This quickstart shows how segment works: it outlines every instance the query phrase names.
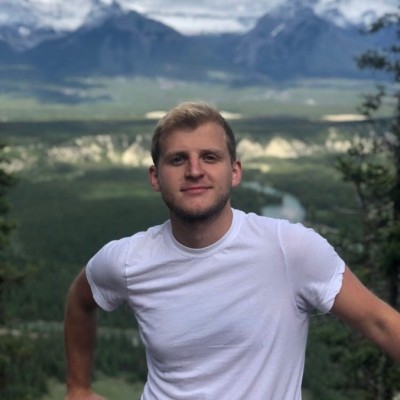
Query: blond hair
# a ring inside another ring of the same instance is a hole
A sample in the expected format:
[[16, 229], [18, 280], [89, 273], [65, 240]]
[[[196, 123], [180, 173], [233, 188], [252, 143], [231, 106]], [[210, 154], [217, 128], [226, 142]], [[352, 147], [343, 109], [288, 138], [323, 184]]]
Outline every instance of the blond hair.
[[164, 137], [176, 129], [195, 129], [202, 124], [209, 122], [215, 122], [223, 128], [226, 135], [229, 154], [232, 162], [236, 160], [236, 140], [232, 129], [230, 126], [217, 109], [204, 102], [200, 101], [198, 102], [184, 102], [172, 109], [163, 117], [159, 121], [154, 131], [151, 146], [151, 154], [154, 165], [157, 165], [160, 157], [162, 137]]

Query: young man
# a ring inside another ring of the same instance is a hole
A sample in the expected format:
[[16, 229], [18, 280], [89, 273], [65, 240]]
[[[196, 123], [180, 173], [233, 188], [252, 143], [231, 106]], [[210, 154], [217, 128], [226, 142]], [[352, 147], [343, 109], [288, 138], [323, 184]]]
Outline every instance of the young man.
[[229, 197], [231, 188], [240, 184], [242, 172], [241, 162], [236, 159], [235, 139], [231, 128], [216, 110], [204, 103], [183, 103], [169, 112], [157, 125], [152, 142], [153, 165], [149, 169], [150, 184], [162, 197], [169, 210], [169, 221], [127, 238], [108, 243], [89, 262], [69, 290], [65, 321], [65, 338], [68, 363], [67, 400], [98, 400], [102, 398], [92, 392], [90, 383], [96, 307], [110, 311], [127, 302], [136, 317], [146, 350], [149, 373], [142, 400], [283, 400], [297, 400], [301, 398], [301, 385], [310, 311], [332, 312], [369, 338], [394, 358], [400, 360], [400, 314], [369, 292], [355, 277], [325, 239], [301, 225], [245, 213], [231, 208]]

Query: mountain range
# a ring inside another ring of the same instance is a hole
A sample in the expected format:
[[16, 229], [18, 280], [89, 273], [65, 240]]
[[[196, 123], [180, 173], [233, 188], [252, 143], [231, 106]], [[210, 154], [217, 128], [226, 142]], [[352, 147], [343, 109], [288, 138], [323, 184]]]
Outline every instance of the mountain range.
[[306, 77], [327, 77], [350, 78], [368, 77], [358, 69], [354, 60], [357, 55], [370, 48], [380, 48], [395, 40], [394, 32], [387, 30], [371, 35], [363, 34], [357, 26], [349, 25], [341, 26], [316, 14], [313, 8], [296, 1], [290, 8], [281, 7], [261, 17], [253, 28], [246, 33], [186, 36], [159, 22], [133, 11], [125, 11], [115, 2], [97, 12], [96, 18], [88, 18], [87, 22], [74, 31], [57, 31], [47, 28], [29, 29], [29, 25], [21, 26], [0, 26], [0, 66], [1, 76], [15, 76], [16, 71], [25, 70], [38, 77], [57, 79], [74, 76], [164, 76], [185, 79], [209, 79], [213, 72], [218, 71], [242, 81], [272, 80], [281, 81]]

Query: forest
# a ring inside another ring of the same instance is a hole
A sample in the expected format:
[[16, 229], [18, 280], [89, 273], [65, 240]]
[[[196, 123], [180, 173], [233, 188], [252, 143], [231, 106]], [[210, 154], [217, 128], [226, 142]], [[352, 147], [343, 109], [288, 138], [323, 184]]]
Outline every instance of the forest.
[[[18, 358], [20, 365], [13, 363], [10, 374], [18, 383], [21, 393], [29, 388], [31, 398], [38, 398], [45, 392], [50, 379], [63, 382], [65, 375], [62, 335], [62, 324], [65, 296], [74, 276], [100, 247], [110, 240], [130, 235], [165, 220], [168, 214], [157, 193], [153, 192], [147, 182], [147, 169], [143, 166], [123, 165], [121, 160], [110, 161], [105, 152], [97, 161], [83, 158], [68, 162], [64, 159], [57, 161], [48, 156], [53, 149], [67, 148], [77, 138], [93, 138], [78, 142], [81, 147], [93, 145], [98, 137], [107, 132], [119, 143], [119, 135], [127, 135], [126, 140], [135, 144], [137, 136], [141, 135], [144, 145], [148, 142], [154, 122], [141, 121], [115, 122], [102, 125], [85, 121], [84, 123], [1, 123], [1, 129], [12, 146], [14, 158], [23, 153], [26, 163], [29, 158], [22, 150], [34, 143], [41, 143], [39, 147], [29, 150], [32, 163], [15, 174], [18, 180], [10, 190], [7, 197], [11, 207], [8, 218], [16, 225], [11, 238], [15, 267], [23, 276], [17, 284], [10, 285], [5, 300], [5, 310], [8, 329], [17, 334], [21, 353]], [[332, 132], [337, 147], [348, 145], [354, 132], [362, 132], [366, 124], [359, 122], [335, 123], [310, 121], [305, 119], [266, 118], [259, 119], [231, 121], [240, 143], [246, 141], [264, 147], [279, 136], [285, 143], [304, 144], [298, 154], [280, 158], [273, 155], [258, 155], [254, 158], [243, 152], [245, 173], [244, 182], [257, 182], [295, 196], [304, 207], [306, 217], [303, 223], [314, 228], [339, 244], [343, 231], [346, 238], [359, 226], [354, 190], [349, 183], [344, 182], [336, 167], [338, 154], [332, 141]], [[113, 313], [101, 313], [99, 317], [99, 331], [95, 364], [95, 377], [124, 377], [128, 383], [145, 382], [146, 368], [143, 348], [139, 344], [135, 321], [125, 308]], [[325, 374], [319, 363], [330, 363], [332, 349], [329, 343], [337, 322], [330, 317], [316, 317], [313, 321], [306, 375], [303, 386], [318, 398], [326, 398], [331, 391], [333, 399], [349, 398], [340, 395], [340, 375]], [[232, 193], [233, 206], [247, 211], [260, 213], [265, 205], [279, 203], [281, 198], [255, 191], [244, 184]], [[3, 398], [19, 398], [13, 390]], [[268, 173], [263, 172], [261, 165], [268, 166]], [[79, 153], [79, 146], [75, 144], [74, 153]]]
[[[165, 220], [167, 212], [158, 194], [152, 191], [147, 181], [148, 147], [155, 121], [142, 118], [119, 118], [103, 120], [87, 119], [0, 121], [1, 140], [0, 207], [0, 393], [3, 400], [50, 400], [54, 388], [64, 388], [65, 370], [62, 330], [65, 296], [75, 275], [101, 246], [113, 239], [130, 235]], [[364, 98], [361, 110], [366, 119], [361, 121], [332, 121], [302, 116], [256, 116], [232, 119], [231, 124], [238, 138], [238, 151], [244, 166], [244, 184], [232, 192], [232, 205], [248, 212], [263, 213], [264, 206], [281, 204], [284, 194], [291, 194], [304, 208], [302, 223], [326, 236], [365, 283], [393, 306], [398, 308], [399, 276], [400, 160], [399, 141], [400, 123], [399, 106], [400, 96], [396, 85], [391, 90], [379, 85], [376, 92]], [[323, 316], [315, 314], [312, 318], [303, 385], [305, 400], [391, 400], [400, 390], [400, 368], [378, 350], [330, 315]], [[146, 363], [135, 320], [125, 308], [113, 313], [101, 312], [93, 373], [96, 384], [107, 382], [122, 389], [124, 383], [137, 392], [146, 380]], [[360, 68], [385, 69], [396, 83], [400, 83], [400, 69], [397, 63], [371, 52], [360, 58]], [[378, 111], [392, 103], [394, 114], [383, 116]], [[255, 191], [250, 184], [255, 182], [274, 191]], [[122, 392], [110, 395], [110, 400], [125, 398]], [[390, 56], [398, 55], [397, 46], [387, 50]], [[393, 22], [381, 20], [376, 29]]]

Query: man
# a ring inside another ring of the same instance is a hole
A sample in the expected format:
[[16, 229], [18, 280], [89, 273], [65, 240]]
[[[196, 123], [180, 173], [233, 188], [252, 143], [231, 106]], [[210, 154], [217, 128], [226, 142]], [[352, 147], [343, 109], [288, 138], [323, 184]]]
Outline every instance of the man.
[[162, 197], [169, 210], [169, 221], [127, 238], [108, 243], [89, 262], [69, 290], [65, 321], [65, 338], [68, 363], [67, 400], [98, 400], [102, 398], [92, 392], [90, 384], [93, 344], [95, 333], [95, 311], [97, 307], [110, 311], [125, 303], [129, 305], [137, 319], [141, 336], [146, 349], [149, 373], [142, 400], [283, 400], [297, 400], [301, 398], [301, 384], [310, 311], [332, 312], [369, 338], [395, 359], [400, 360], [400, 314], [376, 297], [361, 284], [322, 236], [298, 224], [244, 213], [230, 208], [230, 189], [240, 184], [242, 172], [241, 162], [236, 158], [235, 139], [231, 128], [216, 110], [204, 103], [183, 103], [170, 111], [156, 126], [151, 151], [154, 164], [149, 169], [150, 184]]

